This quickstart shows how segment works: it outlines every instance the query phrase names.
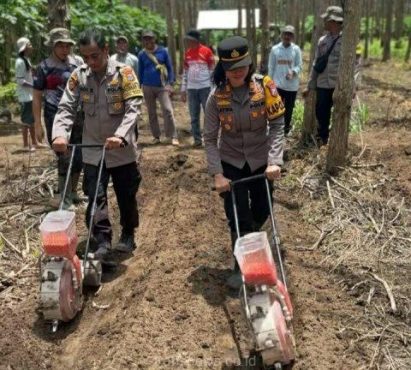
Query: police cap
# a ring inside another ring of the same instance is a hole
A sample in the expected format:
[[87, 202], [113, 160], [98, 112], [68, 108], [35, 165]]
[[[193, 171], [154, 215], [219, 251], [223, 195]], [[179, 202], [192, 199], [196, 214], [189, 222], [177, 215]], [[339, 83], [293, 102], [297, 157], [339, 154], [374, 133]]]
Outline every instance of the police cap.
[[249, 54], [248, 42], [245, 38], [238, 36], [234, 36], [222, 40], [218, 46], [218, 53], [219, 59], [223, 66], [224, 70], [232, 70], [241, 67], [247, 66], [252, 64], [251, 58]]

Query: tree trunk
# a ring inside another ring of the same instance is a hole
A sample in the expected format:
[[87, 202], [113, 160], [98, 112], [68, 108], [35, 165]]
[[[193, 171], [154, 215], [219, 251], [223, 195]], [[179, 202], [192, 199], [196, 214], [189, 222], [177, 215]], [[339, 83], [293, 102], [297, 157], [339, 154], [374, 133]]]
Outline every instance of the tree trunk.
[[250, 54], [253, 61], [254, 63], [255, 57], [255, 45], [253, 42], [253, 32], [252, 28], [253, 22], [252, 18], [254, 13], [252, 10], [253, 2], [252, 0], [245, 0], [246, 15], [245, 19], [246, 23], [246, 30], [249, 47]]
[[383, 54], [382, 61], [388, 61], [391, 57], [391, 41], [392, 31], [393, 1], [388, 1], [387, 6], [386, 4], [385, 21], [386, 19], [385, 26], [384, 39]]
[[295, 7], [295, 0], [288, 0], [285, 2], [286, 8], [286, 24], [288, 25], [292, 25], [294, 21], [294, 19], [295, 13], [294, 15]]
[[175, 37], [174, 30], [173, 17], [172, 10], [174, 7], [174, 1], [172, 0], [166, 0], [165, 2], [166, 12], [167, 30], [168, 40], [167, 38], [168, 51], [171, 58], [174, 70], [176, 70], [176, 58]]
[[[304, 107], [304, 115], [301, 139], [301, 143], [305, 144], [311, 142], [313, 137], [316, 133], [317, 128], [315, 110], [316, 99], [316, 95], [315, 91], [310, 90], [307, 97], [305, 98]], [[322, 34], [323, 30], [323, 21], [320, 16], [326, 8], [326, 0], [312, 0], [314, 12], [315, 19], [314, 28], [312, 32], [311, 43], [310, 57], [308, 65], [308, 74], [310, 74], [314, 58], [318, 40]]]
[[382, 40], [382, 32], [381, 32], [383, 25], [383, 17], [384, 3], [381, 1], [377, 1], [376, 4], [376, 19], [375, 24], [374, 35]]
[[345, 166], [348, 148], [348, 133], [354, 87], [354, 70], [356, 54], [356, 46], [358, 42], [360, 27], [360, 2], [357, 0], [345, 0], [344, 17], [344, 28], [342, 36], [342, 41], [338, 75], [336, 87], [333, 96], [334, 108], [332, 116], [333, 125], [331, 129], [326, 168], [327, 172], [332, 174], [337, 172], [339, 167]]
[[69, 16], [69, 11], [68, 0], [48, 0], [48, 26], [49, 30], [57, 27], [61, 27], [65, 28], [70, 29], [71, 24]]
[[406, 52], [404, 61], [407, 63], [410, 59], [411, 49], [411, 31], [408, 36], [408, 43]]
[[405, 3], [404, 0], [396, 0], [395, 17], [395, 29], [394, 36], [396, 40], [400, 39], [403, 33], [404, 15], [404, 7]]
[[268, 7], [268, 0], [260, 0], [260, 9], [261, 31], [261, 43], [260, 41], [261, 49], [260, 74], [266, 74], [268, 70], [268, 66], [269, 46], [270, 48], [269, 41], [269, 30]]
[[7, 84], [11, 79], [11, 60], [10, 56], [12, 55], [13, 51], [12, 27], [10, 24], [10, 27], [9, 27], [3, 31], [4, 33], [4, 55], [2, 55], [3, 60], [2, 67], [3, 71], [3, 75], [1, 76], [1, 80], [0, 82], [3, 84]]
[[[184, 4], [177, 0], [176, 5], [176, 10], [178, 26], [178, 41], [179, 61], [179, 65], [178, 72], [180, 75], [183, 73], [184, 55], [184, 37], [185, 31], [183, 22], [184, 12]], [[177, 73], [177, 69], [176, 67], [176, 71]]]
[[301, 9], [300, 2], [296, 1], [294, 5], [294, 12], [292, 21], [291, 26], [292, 24], [295, 28], [295, 39], [297, 43], [300, 39], [300, 11]]
[[365, 27], [364, 46], [364, 51], [363, 55], [364, 59], [368, 59], [369, 53], [369, 49], [370, 29], [370, 0], [365, 0]]
[[[255, 66], [257, 66], [257, 44], [256, 29], [257, 27], [255, 19], [256, 18], [255, 13], [255, 0], [246, 0], [249, 4], [249, 16], [245, 17], [247, 18], [247, 26], [249, 25], [250, 34], [246, 37], [249, 39], [249, 48], [254, 65]], [[248, 28], [247, 31], [248, 33]]]
[[302, 51], [304, 50], [305, 38], [305, 26], [307, 11], [307, 5], [308, 5], [306, 1], [304, 1], [302, 5], [302, 9], [301, 24], [300, 37], [298, 41], [299, 46]]
[[242, 12], [242, 0], [238, 0], [238, 22], [237, 33], [240, 37], [242, 34], [243, 21]]
[[196, 28], [197, 28], [198, 11], [198, 0], [192, 0], [193, 5], [192, 3], [193, 19], [193, 27]]

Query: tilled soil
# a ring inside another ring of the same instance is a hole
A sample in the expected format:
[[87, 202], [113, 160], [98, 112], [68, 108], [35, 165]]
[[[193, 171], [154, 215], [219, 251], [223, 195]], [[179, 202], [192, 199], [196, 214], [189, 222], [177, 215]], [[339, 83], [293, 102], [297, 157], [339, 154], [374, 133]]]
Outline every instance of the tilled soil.
[[[36, 313], [38, 290], [38, 278], [33, 274], [29, 288], [19, 292], [18, 304], [2, 305], [0, 351], [3, 365], [13, 368], [74, 368], [78, 369], [107, 368], [182, 369], [207, 368], [214, 369], [253, 365], [253, 357], [247, 360], [251, 347], [239, 301], [235, 293], [226, 288], [224, 283], [232, 263], [229, 238], [221, 200], [210, 188], [206, 169], [204, 151], [160, 145], [144, 147], [141, 158], [143, 181], [138, 195], [141, 213], [141, 224], [137, 232], [138, 248], [132, 257], [123, 261], [116, 272], [106, 274], [102, 291], [95, 297], [92, 291], [88, 294], [83, 312], [71, 323], [61, 325], [56, 334], [50, 333], [50, 329]], [[320, 263], [321, 256], [292, 250], [296, 244], [310, 243], [313, 239], [304, 229], [297, 210], [285, 206], [277, 205], [277, 212], [285, 254], [291, 292], [295, 307], [295, 330], [299, 356], [295, 369], [354, 368], [360, 360], [345, 352], [346, 344], [337, 338], [338, 324], [348, 315], [354, 315], [356, 309]]]

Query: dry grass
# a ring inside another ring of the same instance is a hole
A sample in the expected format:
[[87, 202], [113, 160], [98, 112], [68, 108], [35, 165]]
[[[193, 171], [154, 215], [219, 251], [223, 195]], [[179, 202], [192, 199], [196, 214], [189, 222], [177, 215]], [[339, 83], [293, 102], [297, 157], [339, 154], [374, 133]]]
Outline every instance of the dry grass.
[[[362, 352], [370, 362], [363, 368], [380, 369], [403, 369], [411, 367], [411, 356], [409, 348], [411, 337], [411, 209], [408, 197], [395, 189], [400, 187], [396, 179], [389, 174], [383, 163], [362, 159], [363, 150], [353, 159], [351, 165], [343, 170], [337, 179], [324, 175], [321, 164], [325, 163], [325, 149], [306, 152], [305, 159], [293, 159], [293, 167], [289, 176], [294, 177], [297, 181], [286, 183], [287, 190], [303, 198], [301, 212], [305, 220], [318, 230], [318, 238], [312, 246], [303, 249], [307, 251], [318, 249], [324, 254], [322, 265], [341, 278], [340, 282], [341, 288], [353, 296], [357, 304], [364, 307], [362, 317], [353, 317], [350, 322], [340, 323], [340, 335], [350, 339], [350, 348]], [[300, 157], [302, 153], [293, 153]]]

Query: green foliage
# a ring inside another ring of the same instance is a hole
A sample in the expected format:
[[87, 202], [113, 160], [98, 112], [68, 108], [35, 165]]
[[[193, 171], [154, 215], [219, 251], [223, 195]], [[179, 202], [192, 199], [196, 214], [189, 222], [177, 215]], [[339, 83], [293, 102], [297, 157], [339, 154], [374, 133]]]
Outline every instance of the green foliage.
[[[398, 60], [404, 60], [408, 41], [407, 38], [403, 37], [399, 41], [393, 40], [391, 42], [391, 58]], [[369, 46], [369, 58], [375, 58], [380, 59], [382, 56], [383, 48], [379, 39], [373, 39]]]
[[362, 131], [367, 123], [369, 119], [369, 111], [368, 106], [360, 101], [358, 97], [357, 98], [357, 105], [354, 106], [352, 110], [350, 121], [350, 126], [349, 128], [350, 132], [357, 133]]
[[[32, 35], [44, 32], [45, 31], [46, 23], [43, 16], [47, 15], [47, 0], [10, 0], [4, 1], [4, 0], [0, 2], [0, 25], [3, 30], [9, 29], [14, 29], [18, 31], [19, 37], [23, 35]], [[5, 41], [3, 31], [0, 35], [0, 42], [2, 45]]]
[[[356, 102], [357, 104], [353, 107], [350, 120], [350, 124], [349, 131], [353, 133], [357, 133], [363, 130], [365, 126], [369, 120], [369, 110], [367, 105], [363, 103], [357, 98]], [[301, 100], [297, 100], [294, 108], [292, 117], [293, 127], [294, 132], [300, 132], [303, 126], [304, 112], [304, 102]]]
[[100, 30], [104, 31], [105, 35], [113, 41], [116, 36], [121, 35], [127, 36], [131, 45], [140, 44], [140, 38], [142, 30], [151, 29], [156, 33], [159, 38], [163, 38], [166, 34], [166, 22], [160, 15], [153, 13], [146, 8], [138, 8], [129, 6], [118, 0], [107, 1], [99, 0], [76, 0], [71, 2], [72, 34], [76, 38], [80, 32], [89, 27], [95, 27]]
[[0, 85], [0, 106], [2, 106], [6, 104], [14, 101], [16, 96], [16, 83], [11, 82], [5, 85]]
[[309, 15], [306, 17], [305, 24], [305, 34], [311, 34], [314, 28], [314, 17], [313, 15]]
[[303, 125], [304, 113], [304, 102], [301, 100], [296, 100], [295, 106], [293, 112], [292, 118], [293, 126], [293, 130], [296, 131], [301, 131]]

